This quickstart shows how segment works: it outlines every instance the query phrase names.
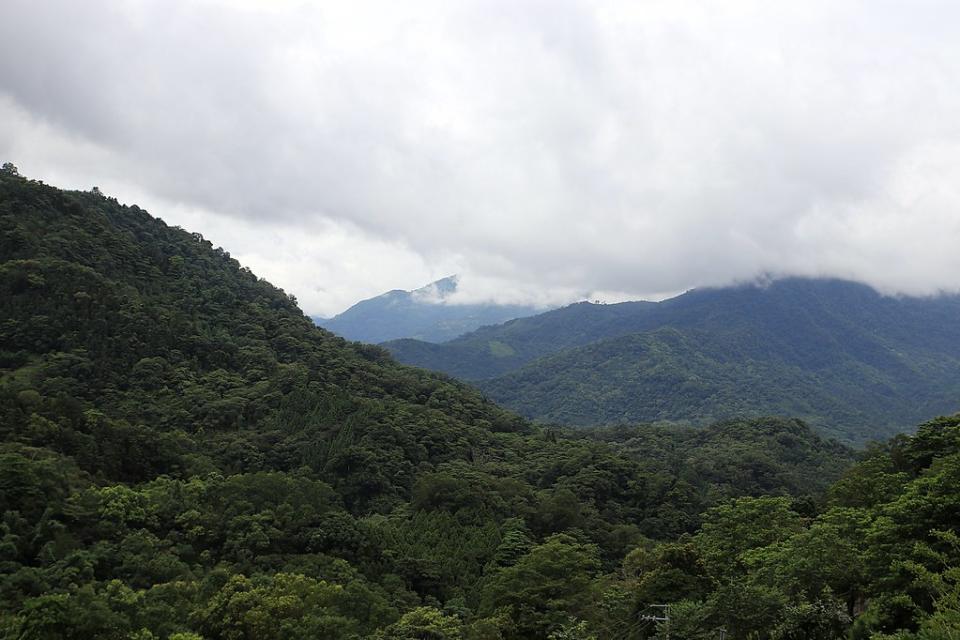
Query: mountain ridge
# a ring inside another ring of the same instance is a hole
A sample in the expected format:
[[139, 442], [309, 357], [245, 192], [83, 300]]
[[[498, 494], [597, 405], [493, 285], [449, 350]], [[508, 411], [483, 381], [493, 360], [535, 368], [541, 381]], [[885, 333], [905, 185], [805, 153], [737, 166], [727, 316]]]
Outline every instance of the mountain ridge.
[[451, 275], [411, 291], [395, 289], [359, 302], [332, 318], [313, 317], [316, 324], [350, 340], [372, 343], [380, 343], [395, 339], [412, 338], [432, 343], [449, 340], [485, 325], [494, 325], [510, 319], [536, 314], [540, 310], [531, 306], [511, 304], [481, 303], [460, 304], [448, 301], [458, 290], [459, 276]]
[[[622, 638], [651, 603], [669, 603], [685, 637], [711, 637], [719, 624], [743, 637], [830, 638], [939, 625], [956, 617], [956, 606], [919, 586], [956, 583], [944, 566], [956, 566], [957, 548], [945, 534], [956, 523], [960, 417], [941, 418], [866, 452], [858, 465], [850, 448], [816, 433], [800, 420], [769, 417], [721, 422], [702, 429], [636, 425], [584, 432], [534, 425], [482, 398], [476, 390], [445, 376], [398, 364], [380, 347], [347, 341], [313, 325], [290, 295], [263, 281], [211, 242], [95, 192], [66, 192], [12, 175], [0, 169], [0, 537], [0, 635], [27, 639], [198, 640], [485, 638], [519, 640], [567, 637]], [[881, 540], [882, 555], [866, 546]]]
[[[960, 387], [950, 382], [960, 376], [960, 295], [919, 298], [884, 296], [864, 284], [836, 279], [785, 278], [771, 282], [695, 290], [658, 303], [639, 302], [604, 305], [582, 303], [493, 327], [486, 327], [446, 343], [430, 345], [408, 340], [384, 344], [398, 359], [409, 364], [439, 370], [476, 384], [494, 399], [534, 419], [588, 425], [614, 422], [687, 421], [698, 417], [701, 423], [734, 415], [798, 415], [835, 436], [858, 442], [889, 435], [921, 420], [923, 416], [957, 410]], [[699, 386], [694, 396], [684, 394]]]

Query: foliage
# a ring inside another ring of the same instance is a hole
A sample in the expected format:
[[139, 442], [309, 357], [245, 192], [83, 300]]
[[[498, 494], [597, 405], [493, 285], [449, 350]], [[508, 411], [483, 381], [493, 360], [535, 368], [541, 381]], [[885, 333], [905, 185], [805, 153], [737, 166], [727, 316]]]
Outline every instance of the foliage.
[[957, 622], [960, 417], [938, 419], [872, 450], [827, 491], [853, 457], [849, 449], [818, 437], [799, 421], [773, 419], [724, 421], [702, 431], [638, 426], [584, 433], [533, 426], [450, 378], [398, 365], [380, 348], [345, 341], [312, 325], [290, 298], [197, 237], [97, 193], [66, 193], [3, 171], [0, 182], [0, 637], [168, 640], [271, 638], [624, 638], [656, 631], [643, 617], [653, 604], [670, 604], [674, 637], [707, 638], [721, 626], [740, 637], [785, 638], [889, 634], [920, 638], [948, 637]]
[[385, 344], [400, 361], [433, 369], [475, 382], [490, 397], [525, 416], [541, 421], [585, 426], [664, 421], [702, 425], [734, 417], [777, 415], [800, 417], [826, 434], [856, 445], [891, 435], [929, 416], [957, 410], [960, 373], [960, 295], [925, 298], [886, 298], [866, 286], [838, 280], [789, 278], [762, 285], [694, 290], [660, 303], [636, 302], [608, 305], [580, 304], [486, 328], [436, 346], [406, 339]]

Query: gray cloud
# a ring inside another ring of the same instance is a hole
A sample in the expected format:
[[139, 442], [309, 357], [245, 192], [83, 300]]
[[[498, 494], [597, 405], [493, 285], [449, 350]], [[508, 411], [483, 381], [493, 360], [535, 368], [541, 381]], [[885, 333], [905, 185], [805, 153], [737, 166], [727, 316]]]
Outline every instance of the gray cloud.
[[960, 11], [950, 2], [689, 2], [356, 2], [344, 3], [7, 0], [0, 7], [0, 157], [18, 162], [23, 172], [59, 184], [103, 189], [145, 204], [167, 221], [200, 230], [265, 276], [297, 294], [309, 312], [332, 313], [361, 297], [395, 287], [412, 288], [453, 271], [462, 272], [463, 299], [494, 298], [552, 303], [592, 293], [613, 298], [669, 292], [775, 273], [851, 276], [890, 292], [925, 293], [960, 288], [960, 109]]

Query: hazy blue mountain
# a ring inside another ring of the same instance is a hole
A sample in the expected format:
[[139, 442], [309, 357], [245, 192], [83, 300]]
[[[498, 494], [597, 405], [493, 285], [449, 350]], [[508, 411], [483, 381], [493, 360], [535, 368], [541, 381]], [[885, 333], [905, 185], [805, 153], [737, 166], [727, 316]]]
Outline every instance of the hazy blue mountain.
[[429, 343], [448, 341], [485, 325], [495, 325], [511, 319], [536, 314], [539, 310], [531, 306], [488, 304], [454, 304], [449, 301], [458, 288], [458, 276], [450, 276], [412, 291], [396, 290], [359, 302], [331, 319], [313, 318], [317, 324], [350, 340], [376, 343], [402, 338], [412, 338]]
[[865, 285], [840, 280], [788, 278], [767, 284], [696, 290], [659, 303], [629, 303], [614, 305], [576, 304], [544, 314], [482, 329], [438, 346], [405, 339], [385, 345], [403, 362], [443, 371], [474, 382], [491, 397], [531, 418], [582, 425], [657, 420], [705, 423], [715, 419], [775, 413], [802, 417], [825, 431], [854, 443], [887, 435], [931, 415], [960, 409], [960, 296], [921, 298], [883, 296]]

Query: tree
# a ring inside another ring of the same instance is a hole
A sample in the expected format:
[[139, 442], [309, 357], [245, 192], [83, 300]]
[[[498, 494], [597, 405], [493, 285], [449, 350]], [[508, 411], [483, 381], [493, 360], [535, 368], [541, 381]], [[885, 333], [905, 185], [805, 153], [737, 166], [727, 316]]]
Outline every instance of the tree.
[[433, 607], [418, 607], [403, 615], [400, 620], [384, 629], [376, 638], [395, 640], [456, 640], [462, 637], [463, 632], [459, 618], [447, 615]]
[[542, 544], [535, 547], [515, 564], [499, 570], [485, 587], [482, 594], [481, 613], [489, 615], [502, 608], [506, 610], [516, 626], [516, 638], [542, 637], [566, 624], [571, 616], [579, 616], [588, 606], [591, 583], [599, 567], [598, 548], [594, 545], [582, 544], [568, 534], [557, 534], [550, 537]]
[[204, 636], [218, 640], [262, 640], [303, 639], [323, 637], [333, 639], [350, 637], [356, 631], [356, 623], [339, 610], [343, 588], [300, 575], [280, 573], [268, 578], [260, 578], [255, 582], [241, 575], [234, 576], [202, 607], [195, 612], [193, 616]]
[[743, 554], [748, 551], [766, 546], [785, 539], [802, 528], [801, 517], [790, 509], [790, 500], [786, 498], [763, 497], [759, 498], [741, 498], [729, 503], [712, 508], [705, 514], [704, 523], [694, 539], [702, 558], [711, 575], [718, 578], [728, 578], [745, 571]]

